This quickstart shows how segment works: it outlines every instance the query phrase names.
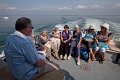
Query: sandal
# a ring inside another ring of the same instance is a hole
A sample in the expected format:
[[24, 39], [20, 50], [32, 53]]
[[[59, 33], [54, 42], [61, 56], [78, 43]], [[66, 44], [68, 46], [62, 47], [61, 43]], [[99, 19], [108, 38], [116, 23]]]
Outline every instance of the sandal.
[[91, 60], [92, 59], [88, 59], [87, 63], [89, 63]]
[[99, 61], [100, 64], [103, 64], [103, 61]]

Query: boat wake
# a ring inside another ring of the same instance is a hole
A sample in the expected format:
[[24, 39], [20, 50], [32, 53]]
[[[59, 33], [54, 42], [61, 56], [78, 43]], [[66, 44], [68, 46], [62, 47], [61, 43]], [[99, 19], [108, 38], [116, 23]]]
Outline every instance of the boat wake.
[[110, 24], [110, 32], [114, 33], [113, 34], [113, 39], [116, 40], [120, 41], [120, 29], [119, 25], [120, 27], [120, 23], [110, 21], [106, 20], [97, 19], [93, 18], [84, 18], [82, 19], [81, 17], [80, 19], [72, 21], [68, 21], [67, 23], [61, 24], [56, 24], [55, 27], [59, 27], [61, 29], [59, 30], [64, 30], [64, 26], [65, 24], [69, 25], [70, 29], [70, 30], [74, 30], [74, 27], [77, 23], [80, 27], [81, 28], [85, 27], [83, 28], [89, 28], [90, 25], [93, 24], [96, 26], [95, 30], [98, 31], [100, 30], [100, 25], [104, 23], [105, 23], [105, 22]]

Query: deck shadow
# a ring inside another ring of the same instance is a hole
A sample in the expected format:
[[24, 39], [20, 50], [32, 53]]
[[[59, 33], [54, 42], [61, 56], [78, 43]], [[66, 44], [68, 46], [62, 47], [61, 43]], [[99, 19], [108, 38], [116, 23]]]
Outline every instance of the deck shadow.
[[64, 72], [64, 80], [76, 80], [68, 73], [70, 72], [65, 71], [67, 70], [62, 69]]
[[112, 56], [111, 55], [112, 63], [117, 64], [117, 57], [118, 53], [116, 52], [107, 51], [107, 54], [111, 54]]

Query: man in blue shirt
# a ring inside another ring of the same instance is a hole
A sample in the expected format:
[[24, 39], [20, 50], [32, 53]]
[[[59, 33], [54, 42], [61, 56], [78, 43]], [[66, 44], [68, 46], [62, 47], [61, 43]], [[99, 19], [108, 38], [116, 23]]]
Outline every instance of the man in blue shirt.
[[54, 65], [50, 63], [44, 58], [39, 57], [38, 54], [37, 50], [36, 49], [34, 43], [26, 36], [31, 36], [32, 32], [32, 24], [30, 19], [23, 17], [21, 18], [19, 18], [16, 22], [15, 27], [16, 31], [8, 37], [6, 41], [4, 50], [7, 63], [11, 70], [15, 78], [15, 79], [20, 80], [30, 80], [34, 78], [34, 76], [38, 75], [38, 74], [40, 75], [48, 72], [55, 71], [59, 73], [59, 75], [63, 76], [63, 75], [60, 70], [59, 68]]

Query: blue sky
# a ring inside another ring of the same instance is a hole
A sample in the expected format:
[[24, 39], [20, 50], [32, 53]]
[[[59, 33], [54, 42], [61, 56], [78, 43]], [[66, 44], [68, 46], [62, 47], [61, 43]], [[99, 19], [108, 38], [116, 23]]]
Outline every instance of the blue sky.
[[26, 15], [24, 14], [31, 15], [37, 15], [35, 14], [42, 15], [119, 15], [120, 13], [120, 0], [0, 0], [0, 15]]

